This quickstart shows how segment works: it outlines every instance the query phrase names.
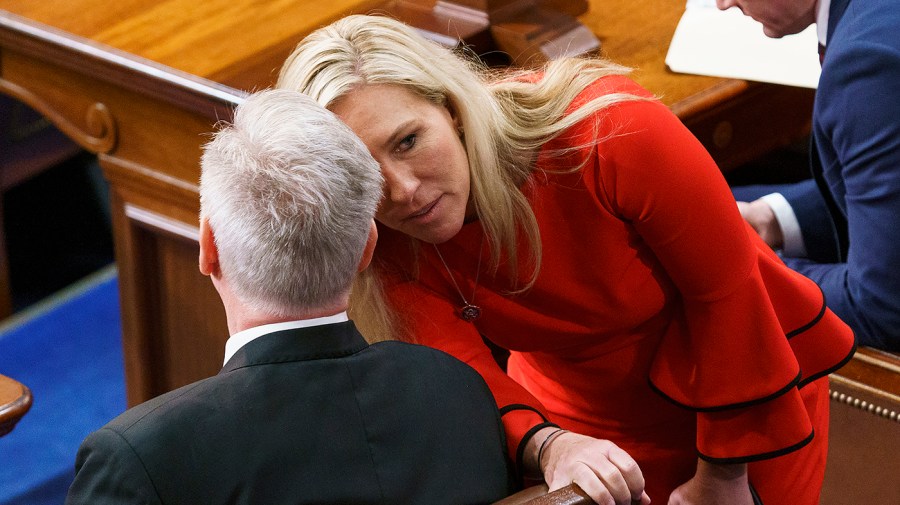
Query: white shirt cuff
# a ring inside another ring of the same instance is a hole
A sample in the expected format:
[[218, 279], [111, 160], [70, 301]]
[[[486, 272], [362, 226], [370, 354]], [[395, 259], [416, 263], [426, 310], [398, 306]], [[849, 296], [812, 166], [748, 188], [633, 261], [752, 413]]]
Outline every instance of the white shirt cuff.
[[782, 251], [783, 255], [787, 257], [806, 257], [807, 253], [803, 240], [802, 234], [798, 220], [791, 206], [782, 194], [778, 193], [771, 193], [760, 198], [770, 206], [773, 211], [781, 229], [784, 241]]

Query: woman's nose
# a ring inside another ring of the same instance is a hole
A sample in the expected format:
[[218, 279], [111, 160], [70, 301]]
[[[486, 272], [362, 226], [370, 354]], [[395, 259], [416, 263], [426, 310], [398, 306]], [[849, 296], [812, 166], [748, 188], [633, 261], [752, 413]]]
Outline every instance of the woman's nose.
[[388, 201], [394, 204], [402, 204], [411, 202], [419, 185], [419, 181], [411, 171], [403, 167], [382, 163], [382, 172], [385, 182], [384, 193], [383, 198]]

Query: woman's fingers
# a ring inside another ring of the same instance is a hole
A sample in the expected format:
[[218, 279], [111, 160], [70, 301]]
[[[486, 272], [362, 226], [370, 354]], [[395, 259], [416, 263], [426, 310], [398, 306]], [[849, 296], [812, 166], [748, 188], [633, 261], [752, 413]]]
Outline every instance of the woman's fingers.
[[[617, 467], [626, 484], [627, 489], [631, 491], [630, 500], [643, 503], [643, 498], [647, 496], [644, 491], [645, 481], [641, 471], [636, 461], [627, 453], [617, 446], [612, 445], [608, 454], [610, 462]], [[649, 496], [646, 501], [649, 503]]]
[[[616, 504], [620, 504], [624, 503], [630, 505], [632, 498], [632, 493], [626, 480], [619, 468], [610, 461], [601, 459], [594, 464], [590, 465], [592, 470], [609, 492]], [[643, 491], [643, 485], [637, 490], [638, 494]]]
[[546, 455], [544, 474], [550, 490], [556, 490], [574, 482], [597, 503], [604, 505], [618, 505], [649, 504], [649, 499], [644, 491], [644, 478], [637, 463], [624, 451], [611, 442], [568, 432], [560, 435], [549, 441], [545, 449]]
[[620, 505], [622, 502], [616, 499], [614, 495], [606, 485], [598, 479], [598, 475], [589, 467], [585, 465], [581, 466], [572, 482], [578, 485], [592, 500], [601, 505]]

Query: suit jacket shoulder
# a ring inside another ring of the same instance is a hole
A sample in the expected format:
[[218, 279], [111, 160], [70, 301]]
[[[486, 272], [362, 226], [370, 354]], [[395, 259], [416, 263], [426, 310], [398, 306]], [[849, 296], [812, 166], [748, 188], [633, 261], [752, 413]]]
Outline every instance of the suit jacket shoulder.
[[[351, 323], [280, 332], [261, 337], [242, 348], [219, 374], [161, 396], [127, 411], [86, 440], [79, 452], [75, 483], [70, 491], [68, 505], [120, 502], [120, 495], [157, 497], [137, 503], [189, 504], [194, 503], [280, 504], [284, 503], [487, 503], [503, 497], [510, 491], [509, 471], [504, 456], [504, 439], [496, 406], [486, 386], [475, 371], [440, 351], [390, 341], [368, 347]], [[139, 477], [124, 479], [119, 468], [130, 468]]]

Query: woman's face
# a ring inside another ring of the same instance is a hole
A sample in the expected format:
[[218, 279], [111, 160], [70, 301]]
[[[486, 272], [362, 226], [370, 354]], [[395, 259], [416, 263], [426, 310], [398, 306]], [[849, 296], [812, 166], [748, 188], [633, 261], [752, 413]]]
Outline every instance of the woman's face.
[[792, 34], [798, 33], [816, 21], [816, 8], [817, 0], [717, 0], [717, 7], [723, 10], [736, 6], [746, 15], [761, 23], [765, 33], [768, 37], [777, 38]]
[[387, 85], [364, 85], [341, 98], [330, 107], [362, 140], [379, 163], [385, 180], [384, 194], [375, 218], [386, 226], [426, 242], [438, 244], [451, 239], [461, 228], [467, 216], [471, 216], [469, 166], [466, 152], [453, 117], [446, 107], [436, 105], [401, 86]]

